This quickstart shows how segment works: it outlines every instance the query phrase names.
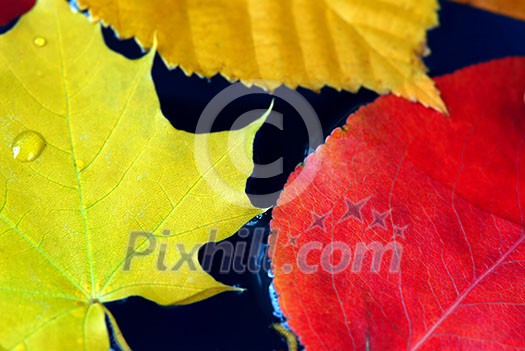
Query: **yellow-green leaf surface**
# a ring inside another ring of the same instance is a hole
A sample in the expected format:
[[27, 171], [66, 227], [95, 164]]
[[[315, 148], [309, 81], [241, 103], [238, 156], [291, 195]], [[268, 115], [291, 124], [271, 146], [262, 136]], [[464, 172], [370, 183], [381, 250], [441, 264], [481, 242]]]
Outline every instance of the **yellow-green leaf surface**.
[[195, 73], [208, 77], [220, 73], [227, 78], [272, 89], [282, 83], [294, 88], [300, 85], [315, 90], [327, 85], [339, 89], [354, 91], [363, 86], [380, 93], [390, 92], [444, 111], [445, 107], [432, 80], [425, 75], [425, 67], [420, 58], [425, 48], [426, 30], [437, 25], [438, 0], [295, 0], [205, 0], [201, 1], [161, 0], [148, 1], [140, 0], [114, 1], [110, 0], [79, 0], [79, 5], [89, 9], [92, 18], [113, 26], [122, 38], [135, 37], [144, 47], [151, 47], [156, 37], [159, 52], [170, 66], [179, 66], [188, 74]]
[[[217, 229], [217, 241], [226, 238], [261, 210], [252, 207], [244, 191], [246, 180], [252, 169], [252, 141], [263, 119], [239, 131], [197, 135], [175, 130], [161, 114], [150, 73], [153, 53], [138, 61], [130, 61], [107, 49], [101, 36], [100, 27], [73, 13], [64, 0], [40, 0], [35, 9], [21, 19], [15, 28], [0, 38], [0, 312], [0, 349], [55, 350], [108, 350], [109, 342], [105, 321], [106, 310], [103, 303], [137, 294], [161, 304], [191, 303], [232, 288], [220, 284], [202, 270], [194, 251], [192, 262], [198, 268], [192, 272], [188, 263], [175, 271], [158, 269], [158, 253], [163, 245], [167, 245], [165, 263], [170, 267], [180, 260], [181, 254], [174, 245], [182, 244], [186, 253], [205, 243], [211, 230]], [[124, 269], [130, 233], [138, 230], [147, 233], [131, 247], [141, 252], [151, 247], [152, 254], [134, 258], [128, 271]], [[208, 159], [209, 168], [198, 167], [198, 158]], [[210, 146], [195, 153], [195, 144]], [[152, 238], [156, 239], [156, 249], [152, 249]], [[230, 189], [221, 194], [217, 189]]]

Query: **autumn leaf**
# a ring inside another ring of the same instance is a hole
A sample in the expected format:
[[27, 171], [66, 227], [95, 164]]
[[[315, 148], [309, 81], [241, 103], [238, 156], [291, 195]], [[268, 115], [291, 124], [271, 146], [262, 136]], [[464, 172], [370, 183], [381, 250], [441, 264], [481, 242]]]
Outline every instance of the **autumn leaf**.
[[[100, 26], [91, 24], [72, 11], [64, 0], [40, 0], [35, 8], [11, 31], [0, 37], [0, 123], [1, 127], [0, 172], [0, 346], [7, 349], [50, 350], [109, 350], [109, 341], [105, 318], [109, 320], [117, 336], [121, 334], [104, 303], [135, 295], [141, 296], [161, 304], [184, 304], [194, 302], [233, 288], [221, 284], [203, 271], [198, 262], [197, 249], [209, 240], [208, 235], [212, 229], [219, 241], [229, 236], [261, 210], [252, 207], [244, 191], [246, 180], [252, 169], [252, 142], [262, 120], [238, 131], [195, 135], [174, 129], [161, 113], [150, 73], [154, 51], [141, 60], [131, 61], [107, 49], [100, 33]], [[127, 348], [122, 337], [117, 337], [123, 348]]]
[[524, 212], [525, 204], [525, 58], [508, 58], [468, 68], [435, 80], [450, 111], [450, 119], [422, 106], [391, 96], [382, 97], [349, 117], [345, 127], [334, 132], [323, 146], [292, 175], [273, 213], [272, 234], [274, 281], [281, 305], [290, 325], [308, 350], [519, 350], [525, 348], [525, 222]]
[[151, 47], [155, 36], [160, 54], [170, 66], [179, 66], [188, 74], [196, 73], [207, 78], [219, 73], [231, 80], [240, 80], [272, 90], [282, 83], [292, 88], [299, 86], [317, 90], [326, 85], [339, 89], [354, 91], [363, 86], [380, 93], [392, 92], [407, 99], [416, 100], [442, 111], [446, 110], [432, 80], [424, 74], [425, 68], [420, 58], [425, 46], [425, 32], [438, 24], [437, 14], [438, 4], [436, 0], [406, 0], [394, 2], [352, 1], [332, 0], [320, 2], [315, 0], [283, 1], [210, 0], [195, 2], [166, 0], [154, 1], [129, 0], [124, 2], [101, 0], [78, 0], [80, 7], [89, 9], [92, 18], [113, 26], [121, 38], [135, 37], [146, 48]]
[[29, 11], [35, 4], [36, 0], [0, 0], [0, 26], [4, 26], [8, 24], [13, 20]]
[[487, 10], [491, 11], [508, 16], [514, 17], [520, 19], [525, 20], [525, 2], [522, 0], [451, 0], [460, 3], [467, 4]]

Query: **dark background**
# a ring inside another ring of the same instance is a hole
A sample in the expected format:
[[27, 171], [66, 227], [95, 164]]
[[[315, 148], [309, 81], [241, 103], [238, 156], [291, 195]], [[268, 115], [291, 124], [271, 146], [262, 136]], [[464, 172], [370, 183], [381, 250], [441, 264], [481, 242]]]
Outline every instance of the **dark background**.
[[[258, 351], [287, 350], [286, 345], [281, 338], [270, 326], [280, 320], [275, 316], [268, 289], [271, 280], [264, 270], [257, 274], [219, 274], [217, 265], [212, 265], [209, 273], [222, 282], [248, 289], [243, 293], [225, 293], [195, 304], [185, 306], [163, 307], [142, 298], [134, 297], [108, 305], [133, 350], [238, 351]], [[525, 23], [517, 20], [446, 1], [441, 1], [440, 26], [428, 33], [428, 45], [433, 52], [425, 61], [432, 76], [442, 75], [472, 64], [512, 55], [525, 55]], [[194, 132], [201, 112], [211, 99], [230, 84], [224, 78], [201, 79], [195, 76], [187, 77], [179, 68], [169, 72], [157, 55], [152, 72], [162, 109], [165, 115], [176, 128]], [[258, 134], [254, 147], [254, 160], [260, 164], [270, 163], [280, 157], [284, 158], [285, 173], [281, 176], [265, 180], [249, 179], [247, 187], [248, 194], [264, 194], [274, 192], [282, 188], [290, 172], [303, 160], [308, 148], [308, 138], [302, 119], [292, 107], [280, 99], [276, 99], [274, 110], [284, 115], [284, 132], [266, 124]], [[330, 88], [323, 88], [320, 94], [303, 89], [297, 90], [306, 98], [316, 111], [321, 121], [325, 138], [335, 128], [343, 125], [348, 115], [365, 103], [372, 101], [377, 95], [363, 89], [358, 93], [338, 92]], [[253, 109], [267, 109], [273, 97], [256, 88], [247, 89], [251, 95], [233, 101], [220, 113], [214, 131], [225, 130], [242, 114]], [[109, 47], [133, 59], [141, 57], [142, 53], [133, 40], [118, 40], [110, 29], [104, 29], [103, 34]], [[247, 224], [247, 229], [253, 232], [257, 227], [268, 235], [271, 212]], [[250, 241], [251, 235], [244, 239], [237, 235], [228, 240], [234, 243], [240, 241]], [[0, 28], [0, 34], [9, 28]], [[215, 257], [214, 263], [219, 262], [220, 257]], [[483, 76], [478, 83], [483, 84]]]

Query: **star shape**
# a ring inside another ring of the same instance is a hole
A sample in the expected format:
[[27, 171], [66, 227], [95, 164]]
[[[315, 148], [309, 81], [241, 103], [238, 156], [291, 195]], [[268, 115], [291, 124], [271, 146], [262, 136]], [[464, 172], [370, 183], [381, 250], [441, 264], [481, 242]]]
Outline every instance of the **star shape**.
[[404, 232], [408, 229], [408, 225], [403, 226], [403, 227], [395, 225], [393, 225], [394, 238], [400, 237], [398, 238], [404, 239], [405, 237], [405, 236]]
[[355, 203], [348, 199], [345, 199], [346, 207], [347, 205], [347, 210], [343, 215], [339, 221], [340, 223], [348, 218], [353, 217], [362, 223], [363, 221], [361, 211], [362, 207], [367, 203], [370, 198], [371, 197], [367, 197], [367, 198], [361, 200]]
[[325, 223], [324, 223], [329, 213], [327, 213], [323, 215], [318, 215], [317, 213], [313, 212], [312, 213], [312, 222], [310, 226], [307, 230], [308, 231], [317, 227], [321, 229], [321, 230], [325, 230]]
[[296, 246], [296, 241], [298, 238], [298, 236], [296, 236], [290, 235], [286, 244], [286, 246], [289, 246], [290, 245], [294, 247]]
[[372, 209], [372, 214], [374, 218], [372, 222], [370, 223], [368, 227], [371, 228], [378, 226], [383, 228], [384, 229], [388, 228], [386, 226], [385, 220], [390, 213], [392, 211], [390, 210], [383, 212], [379, 212], [374, 209]]

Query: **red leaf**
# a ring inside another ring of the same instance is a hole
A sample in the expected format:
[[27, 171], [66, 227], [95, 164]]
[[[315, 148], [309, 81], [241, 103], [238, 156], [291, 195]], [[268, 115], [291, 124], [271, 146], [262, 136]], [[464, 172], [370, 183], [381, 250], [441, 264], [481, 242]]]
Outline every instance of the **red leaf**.
[[16, 18], [24, 14], [30, 10], [35, 4], [36, 0], [0, 0], [0, 26], [6, 25]]
[[292, 175], [274, 211], [272, 243], [275, 284], [283, 311], [308, 351], [327, 350], [524, 350], [525, 344], [525, 58], [509, 58], [471, 67], [436, 80], [450, 112], [450, 119], [422, 106], [393, 96], [382, 97], [350, 116], [344, 129], [336, 130], [316, 153], [308, 158], [306, 164]]

